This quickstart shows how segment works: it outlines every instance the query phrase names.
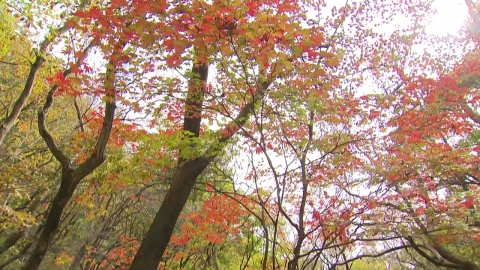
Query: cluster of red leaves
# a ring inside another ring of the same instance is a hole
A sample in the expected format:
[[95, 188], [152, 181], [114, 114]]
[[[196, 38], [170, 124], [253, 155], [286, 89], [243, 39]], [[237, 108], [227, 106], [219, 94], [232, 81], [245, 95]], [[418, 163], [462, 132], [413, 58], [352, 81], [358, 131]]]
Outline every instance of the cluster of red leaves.
[[240, 224], [242, 217], [246, 214], [245, 210], [239, 208], [237, 202], [230, 198], [224, 195], [216, 195], [204, 202], [202, 210], [200, 211], [191, 212], [183, 216], [185, 222], [181, 227], [179, 233], [172, 236], [171, 243], [174, 245], [186, 245], [191, 241], [198, 241], [200, 238], [209, 243], [220, 244], [224, 243], [224, 241], [236, 235], [240, 232]]
[[[467, 174], [478, 179], [480, 175], [478, 169], [480, 162], [478, 155], [478, 145], [463, 144], [458, 142], [470, 138], [480, 126], [477, 109], [480, 96], [475, 84], [480, 76], [480, 57], [478, 57], [478, 48], [467, 54], [449, 73], [439, 75], [438, 78], [427, 78], [423, 76], [408, 77], [398, 71], [406, 85], [405, 92], [398, 96], [401, 106], [401, 113], [389, 121], [389, 127], [396, 127], [389, 137], [393, 142], [387, 149], [390, 157], [377, 159], [379, 170], [384, 174], [385, 184], [399, 187], [395, 192], [376, 199], [366, 198], [370, 211], [381, 205], [395, 206], [398, 208], [408, 202], [413, 213], [408, 214], [400, 211], [391, 214], [390, 218], [402, 217], [406, 220], [421, 220], [430, 226], [441, 226], [439, 222], [430, 220], [441, 220], [446, 215], [458, 222], [468, 222], [472, 209], [478, 208], [478, 188], [474, 185], [465, 184], [462, 189], [458, 184]], [[457, 230], [458, 237], [463, 236], [469, 239], [478, 239], [474, 230]], [[454, 239], [446, 235], [440, 237], [439, 242], [446, 242]], [[377, 212], [381, 217], [386, 215], [382, 212]]]
[[139, 247], [139, 242], [134, 238], [128, 237], [124, 235], [120, 235], [118, 245], [110, 250], [105, 257], [106, 258], [100, 265], [100, 267], [105, 267], [112, 264], [111, 269], [127, 269], [133, 260], [134, 256], [136, 252]]

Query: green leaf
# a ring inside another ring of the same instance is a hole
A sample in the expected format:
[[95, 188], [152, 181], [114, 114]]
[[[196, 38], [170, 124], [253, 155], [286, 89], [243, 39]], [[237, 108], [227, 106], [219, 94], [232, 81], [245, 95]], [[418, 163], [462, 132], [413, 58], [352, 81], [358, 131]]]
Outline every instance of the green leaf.
[[293, 45], [292, 48], [292, 52], [295, 57], [297, 57], [303, 54], [304, 50], [299, 46], [297, 45]]

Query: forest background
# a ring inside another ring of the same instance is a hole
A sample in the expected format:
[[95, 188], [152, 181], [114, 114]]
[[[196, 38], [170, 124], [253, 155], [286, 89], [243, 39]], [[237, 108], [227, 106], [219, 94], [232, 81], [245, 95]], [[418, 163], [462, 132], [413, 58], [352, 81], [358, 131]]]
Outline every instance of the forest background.
[[439, 35], [431, 32], [437, 1], [413, 0], [326, 1], [318, 0], [207, 0], [16, 1], [0, 0], [0, 269], [384, 269], [480, 269], [479, 162], [480, 4], [470, 0], [461, 1], [467, 19], [455, 33]]

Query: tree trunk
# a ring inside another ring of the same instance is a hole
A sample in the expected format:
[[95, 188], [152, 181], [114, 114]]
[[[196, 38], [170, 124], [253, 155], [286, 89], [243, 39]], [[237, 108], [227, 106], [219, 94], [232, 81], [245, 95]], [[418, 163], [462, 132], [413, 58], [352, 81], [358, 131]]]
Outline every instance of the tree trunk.
[[194, 161], [186, 162], [181, 167], [180, 165], [176, 173], [172, 184], [143, 241], [129, 269], [132, 270], [156, 270], [166, 248], [173, 233], [176, 222], [188, 198], [197, 178], [207, 166], [209, 162], [204, 162], [200, 159], [195, 159]]
[[77, 252], [69, 268], [70, 270], [79, 269], [80, 264], [85, 254], [85, 246], [87, 245], [82, 245], [80, 249]]
[[[175, 174], [170, 188], [167, 193], [165, 198], [138, 250], [130, 267], [129, 270], [156, 270], [166, 248], [173, 233], [175, 225], [182, 210], [193, 188], [197, 178], [216, 156], [220, 148], [218, 145], [211, 145], [203, 157], [201, 155], [187, 160], [180, 158], [177, 165], [177, 170]], [[208, 76], [208, 64], [204, 63], [194, 63], [192, 70], [193, 75], [189, 82], [189, 87], [185, 105], [183, 130], [186, 137], [199, 137], [200, 126], [202, 113], [204, 87]], [[226, 125], [220, 136], [219, 143], [225, 143], [247, 122], [250, 114], [254, 108], [255, 103], [264, 93], [271, 83], [263, 78], [264, 74], [261, 72], [257, 81], [258, 90], [252, 95], [252, 100], [243, 107], [233, 121]], [[182, 149], [179, 149], [182, 157]]]
[[[13, 125], [18, 118], [24, 106], [31, 94], [37, 74], [41, 67], [45, 61], [45, 58], [41, 55], [45, 53], [47, 48], [52, 42], [54, 38], [59, 36], [71, 27], [67, 25], [64, 25], [56, 29], [52, 29], [45, 39], [41, 42], [38, 51], [35, 61], [32, 65], [29, 72], [24, 88], [22, 92], [14, 104], [12, 111], [3, 121], [3, 122], [0, 126], [0, 146], [5, 141], [6, 136]], [[78, 8], [79, 11], [85, 7], [86, 1], [82, 1]]]
[[[66, 155], [57, 145], [54, 139], [45, 126], [45, 117], [49, 109], [53, 103], [53, 95], [58, 87], [58, 85], [54, 85], [50, 90], [47, 96], [43, 109], [38, 112], [38, 126], [39, 132], [53, 155], [62, 166], [61, 181], [60, 187], [53, 200], [45, 220], [44, 228], [34, 245], [33, 251], [26, 263], [23, 265], [22, 270], [34, 270], [38, 269], [48, 249], [50, 243], [57, 230], [64, 208], [70, 200], [79, 182], [91, 173], [105, 161], [105, 151], [111, 131], [115, 114], [115, 90], [114, 85], [116, 68], [119, 63], [112, 59], [122, 53], [125, 43], [120, 42], [120, 44], [116, 44], [105, 74], [104, 86], [106, 90], [105, 96], [109, 98], [105, 103], [104, 121], [93, 152], [87, 160], [74, 169], [72, 167], [72, 162]], [[93, 41], [84, 49], [85, 55], [93, 46]], [[68, 74], [72, 71], [68, 69], [63, 74]]]
[[[201, 157], [197, 157], [192, 160], [186, 160], [179, 158], [176, 171], [171, 186], [166, 195], [163, 202], [139, 248], [129, 269], [132, 270], [156, 270], [166, 248], [173, 233], [175, 225], [182, 210], [195, 184], [196, 179], [204, 170], [209, 165], [210, 161]], [[207, 80], [208, 74], [208, 65], [204, 63], [194, 63], [192, 69], [192, 77], [189, 82], [189, 88], [185, 105], [183, 130], [188, 132], [187, 140], [192, 137], [198, 137], [199, 135], [203, 102], [203, 88]]]
[[31, 67], [24, 88], [22, 92], [14, 104], [12, 112], [6, 117], [0, 127], [0, 145], [3, 144], [7, 134], [19, 116], [24, 106], [31, 94], [33, 87], [38, 71], [44, 63], [45, 59], [41, 56], [37, 56], [35, 61]]
[[62, 182], [59, 190], [53, 200], [45, 222], [44, 227], [40, 235], [35, 244], [35, 248], [27, 261], [22, 268], [23, 270], [34, 269], [38, 269], [41, 263], [51, 241], [57, 229], [64, 209], [72, 196], [79, 181], [79, 179], [73, 179], [73, 169], [68, 168], [62, 171]]
[[[9, 235], [0, 248], [0, 254], [2, 254], [13, 246], [24, 236], [26, 232], [25, 229], [23, 229]], [[33, 199], [33, 203], [32, 201], [29, 202], [30, 204], [27, 209], [27, 213], [28, 212], [32, 213], [36, 211], [42, 200], [44, 201], [48, 199], [48, 200], [55, 194], [55, 190], [52, 188], [45, 196], [38, 198]], [[40, 225], [37, 229], [35, 233], [35, 237], [39, 234], [43, 227]]]

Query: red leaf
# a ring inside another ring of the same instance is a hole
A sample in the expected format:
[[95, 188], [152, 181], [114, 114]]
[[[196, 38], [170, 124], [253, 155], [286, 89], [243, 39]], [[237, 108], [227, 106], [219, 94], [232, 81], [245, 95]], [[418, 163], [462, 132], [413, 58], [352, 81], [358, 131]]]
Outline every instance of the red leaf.
[[417, 215], [421, 215], [424, 214], [425, 210], [426, 209], [422, 206], [421, 206], [415, 210], [415, 214]]
[[257, 6], [256, 1], [249, 1], [251, 2], [247, 3], [248, 13], [250, 16], [254, 16], [257, 9]]
[[269, 142], [267, 144], [267, 148], [271, 150], [273, 149], [273, 145]]
[[210, 31], [211, 28], [209, 24], [205, 23], [202, 23], [201, 28], [202, 29], [207, 32]]
[[470, 207], [474, 206], [475, 201], [474, 198], [471, 198], [467, 199], [464, 203], [463, 201], [463, 205], [467, 208], [471, 208]]
[[215, 189], [212, 185], [208, 184], [206, 184], [206, 190], [211, 192], [214, 191], [215, 191]]

